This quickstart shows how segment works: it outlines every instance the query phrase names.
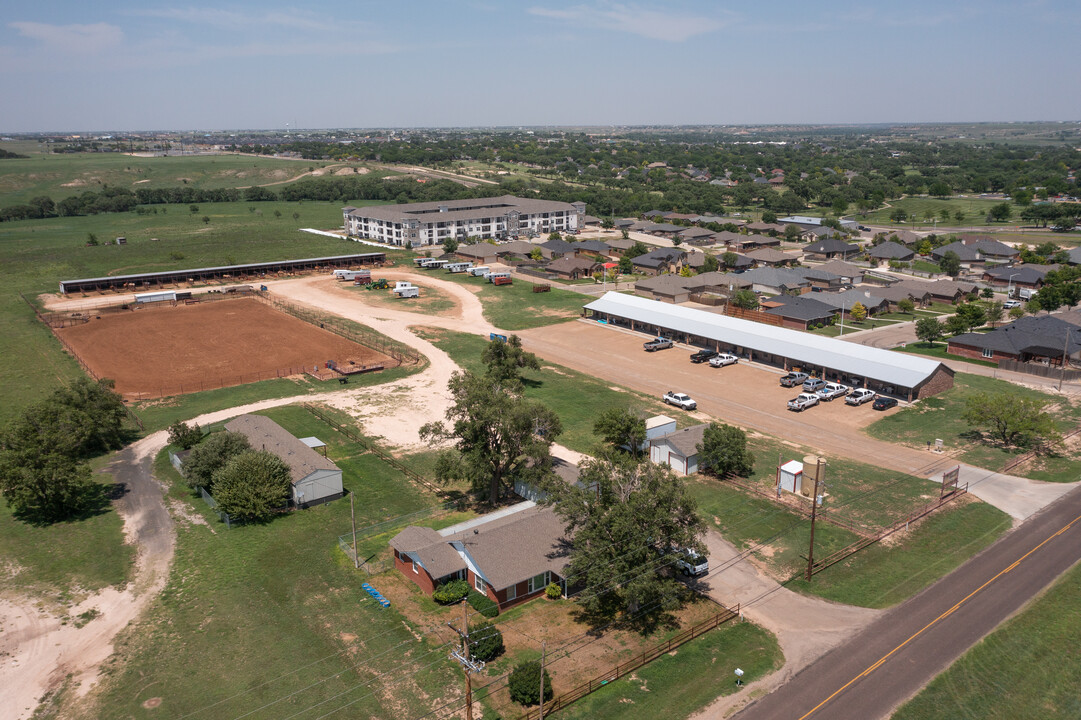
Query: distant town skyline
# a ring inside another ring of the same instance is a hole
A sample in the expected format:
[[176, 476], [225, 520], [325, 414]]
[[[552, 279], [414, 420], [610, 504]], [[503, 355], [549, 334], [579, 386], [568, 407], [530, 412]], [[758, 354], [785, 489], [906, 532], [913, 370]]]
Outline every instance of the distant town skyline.
[[0, 91], [5, 99], [0, 132], [427, 127], [785, 124], [842, 124], [1081, 120], [1081, 70], [1073, 52], [1081, 25], [1081, 4], [1068, 0], [885, 3], [849, 1], [748, 3], [683, 1], [643, 3], [540, 0], [531, 3], [461, 2], [323, 2], [317, 9], [272, 1], [176, 5], [119, 0], [108, 5], [59, 0], [47, 3], [10, 2], [0, 25]]

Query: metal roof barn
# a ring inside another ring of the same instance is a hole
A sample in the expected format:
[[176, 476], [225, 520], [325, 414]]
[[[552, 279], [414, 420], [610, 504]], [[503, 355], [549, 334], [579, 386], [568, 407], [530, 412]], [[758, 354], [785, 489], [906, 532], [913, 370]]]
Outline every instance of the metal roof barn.
[[799, 364], [812, 366], [867, 379], [908, 391], [917, 390], [937, 375], [949, 378], [923, 395], [934, 394], [952, 386], [952, 371], [938, 361], [750, 321], [609, 291], [597, 300], [584, 306], [595, 315], [613, 316], [656, 327], [787, 359]]

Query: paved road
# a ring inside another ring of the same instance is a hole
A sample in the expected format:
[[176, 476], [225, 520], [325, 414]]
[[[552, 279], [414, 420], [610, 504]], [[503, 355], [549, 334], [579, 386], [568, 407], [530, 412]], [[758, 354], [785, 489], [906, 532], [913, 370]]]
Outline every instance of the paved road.
[[967, 650], [1081, 559], [1081, 489], [1077, 489], [917, 596], [881, 616], [853, 638], [816, 661], [781, 688], [755, 702], [736, 716], [740, 720], [873, 720], [885, 718]]

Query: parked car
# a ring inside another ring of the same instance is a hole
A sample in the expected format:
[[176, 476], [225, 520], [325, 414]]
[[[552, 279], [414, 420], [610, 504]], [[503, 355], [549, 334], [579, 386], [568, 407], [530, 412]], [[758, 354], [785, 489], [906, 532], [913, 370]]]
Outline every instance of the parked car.
[[805, 393], [816, 393], [826, 386], [826, 382], [819, 378], [809, 378], [804, 381], [802, 388]]
[[819, 403], [819, 396], [813, 393], [800, 393], [797, 397], [789, 401], [787, 405], [788, 409], [794, 411], [801, 412], [806, 409], [814, 406]]
[[1003, 303], [1003, 308], [1008, 310], [1009, 309], [1020, 307], [1023, 306], [1021, 302], [1017, 300], [1008, 300]]
[[899, 401], [895, 398], [884, 396], [879, 396], [874, 401], [872, 407], [875, 410], [883, 411], [897, 406]]
[[734, 355], [726, 353], [720, 353], [709, 360], [709, 364], [714, 367], [721, 367], [738, 363], [738, 357]]
[[718, 355], [717, 351], [706, 349], [702, 349], [690, 355], [690, 361], [693, 363], [701, 363], [710, 360]]
[[644, 351], [651, 352], [658, 350], [672, 348], [673, 344], [672, 340], [663, 337], [659, 337], [645, 343], [644, 344]]
[[846, 404], [856, 406], [861, 405], [874, 400], [876, 393], [866, 388], [854, 389], [845, 399]]
[[794, 387], [803, 384], [809, 377], [807, 373], [799, 372], [791, 372], [780, 378], [780, 385], [783, 387]]
[[835, 383], [827, 383], [824, 387], [817, 391], [819, 398], [824, 401], [830, 401], [836, 398], [845, 396], [849, 393], [849, 388], [843, 384]]
[[688, 411], [697, 409], [697, 403], [688, 395], [684, 393], [678, 393], [669, 391], [662, 396], [663, 403], [676, 406]]
[[694, 550], [677, 550], [678, 556], [677, 565], [683, 574], [687, 576], [699, 576], [708, 574], [709, 570], [708, 558], [701, 556]]

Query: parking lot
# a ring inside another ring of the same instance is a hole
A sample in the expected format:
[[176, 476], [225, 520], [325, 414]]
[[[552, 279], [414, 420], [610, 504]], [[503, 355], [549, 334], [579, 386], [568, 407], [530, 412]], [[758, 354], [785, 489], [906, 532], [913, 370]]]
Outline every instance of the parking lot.
[[[688, 414], [702, 422], [712, 418], [750, 428], [830, 454], [835, 454], [923, 476], [941, 456], [874, 440], [860, 430], [895, 409], [882, 412], [872, 410], [870, 404], [849, 407], [842, 399], [825, 402], [799, 413], [787, 410], [787, 402], [801, 392], [800, 388], [780, 388], [779, 379], [784, 373], [780, 369], [743, 362], [722, 368], [690, 363], [691, 348], [681, 346], [649, 353], [641, 348], [649, 336], [590, 322], [572, 322], [520, 332], [525, 347], [542, 358], [660, 398], [668, 390], [688, 393], [698, 404], [698, 411]], [[678, 418], [688, 413], [673, 407], [668, 414]]]

